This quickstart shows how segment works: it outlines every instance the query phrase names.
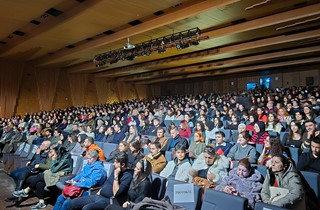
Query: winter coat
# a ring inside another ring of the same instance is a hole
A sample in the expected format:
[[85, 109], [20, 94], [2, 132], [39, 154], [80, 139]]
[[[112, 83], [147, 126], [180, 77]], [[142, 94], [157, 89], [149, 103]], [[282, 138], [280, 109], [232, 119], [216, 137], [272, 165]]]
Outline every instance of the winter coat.
[[[290, 208], [290, 209], [295, 206], [301, 201], [303, 201], [304, 193], [303, 184], [299, 175], [294, 168], [292, 164], [291, 163], [287, 169], [287, 170], [280, 172], [275, 173], [276, 180], [279, 186], [279, 187], [284, 188], [289, 190], [289, 192], [285, 197], [281, 198], [278, 200], [271, 203], [273, 205], [275, 205], [281, 207]], [[269, 170], [268, 170], [264, 181], [261, 193], [261, 197], [263, 202], [268, 203], [270, 200], [270, 174]]]
[[107, 176], [107, 174], [101, 161], [97, 160], [91, 164], [87, 164], [83, 169], [81, 173], [72, 179], [72, 180], [77, 181], [74, 185], [77, 186], [84, 188], [89, 188], [97, 186], [101, 186], [104, 182]]
[[151, 163], [152, 167], [152, 172], [155, 173], [159, 173], [163, 170], [167, 163], [165, 156], [160, 152], [158, 154], [154, 155], [149, 154], [144, 158], [147, 160]]
[[168, 162], [168, 163], [165, 168], [161, 171], [160, 176], [166, 177], [167, 178], [171, 175], [175, 168], [176, 167], [178, 167], [174, 179], [186, 182], [192, 181], [190, 179], [189, 170], [191, 167], [191, 165], [188, 159], [184, 159], [179, 165], [177, 162], [177, 158], [176, 158], [173, 160]]
[[229, 160], [224, 156], [222, 156], [218, 154], [216, 154], [216, 159], [213, 164], [214, 165], [208, 166], [205, 162], [204, 153], [201, 153], [195, 160], [192, 166], [192, 169], [197, 170], [195, 171], [203, 170], [208, 168], [208, 172], [215, 174], [215, 179], [211, 181], [215, 184], [219, 184], [226, 175], [227, 177], [227, 171], [229, 167]]
[[222, 191], [223, 191], [224, 187], [227, 186], [237, 186], [235, 187], [237, 191], [238, 193], [239, 191], [240, 196], [248, 199], [249, 206], [253, 209], [254, 207], [255, 202], [260, 200], [260, 192], [262, 188], [262, 183], [263, 178], [260, 173], [259, 171], [255, 170], [254, 171], [249, 177], [239, 177], [237, 174], [237, 168], [235, 168], [230, 171], [228, 176], [223, 179], [221, 183], [217, 186], [216, 186], [215, 190]]

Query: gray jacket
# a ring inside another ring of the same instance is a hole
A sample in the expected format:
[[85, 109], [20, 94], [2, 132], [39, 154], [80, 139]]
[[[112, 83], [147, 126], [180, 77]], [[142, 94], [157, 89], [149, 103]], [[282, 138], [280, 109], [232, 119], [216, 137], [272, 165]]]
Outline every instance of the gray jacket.
[[[304, 201], [304, 193], [303, 184], [299, 175], [294, 168], [292, 164], [291, 163], [286, 171], [275, 173], [275, 176], [278, 183], [279, 187], [285, 188], [289, 190], [289, 192], [285, 197], [281, 198], [278, 200], [271, 203], [273, 205], [275, 205], [281, 207], [290, 208], [294, 207], [300, 203], [300, 201]], [[268, 203], [270, 199], [270, 175], [269, 170], [268, 170], [264, 181], [261, 193], [261, 197], [263, 202]]]

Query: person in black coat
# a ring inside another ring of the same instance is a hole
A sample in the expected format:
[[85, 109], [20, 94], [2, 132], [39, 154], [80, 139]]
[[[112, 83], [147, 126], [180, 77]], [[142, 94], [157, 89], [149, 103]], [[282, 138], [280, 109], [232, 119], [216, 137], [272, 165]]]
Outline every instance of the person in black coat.
[[179, 135], [179, 132], [177, 127], [172, 128], [170, 131], [171, 138], [169, 138], [166, 144], [163, 148], [162, 151], [172, 151], [174, 148], [178, 143], [184, 145], [187, 149], [189, 146], [189, 144], [187, 140]]
[[299, 157], [298, 163], [297, 167], [299, 171], [309, 171], [313, 172], [320, 173], [320, 137], [318, 136], [310, 139], [311, 141], [310, 147], [310, 151], [308, 152], [302, 153]]
[[152, 193], [152, 188], [151, 183], [149, 179], [152, 169], [151, 163], [145, 159], [141, 159], [140, 161], [136, 163], [134, 170], [133, 180], [131, 182], [128, 192], [128, 200], [121, 206], [117, 204], [112, 204], [106, 207], [105, 210], [124, 210], [129, 208], [133, 205], [140, 202], [141, 201], [146, 197], [151, 197]]

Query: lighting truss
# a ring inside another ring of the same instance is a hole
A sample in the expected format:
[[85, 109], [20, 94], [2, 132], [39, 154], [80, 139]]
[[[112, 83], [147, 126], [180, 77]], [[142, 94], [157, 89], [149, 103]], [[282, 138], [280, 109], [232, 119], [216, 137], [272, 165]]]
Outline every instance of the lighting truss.
[[100, 67], [108, 63], [111, 64], [116, 63], [120, 61], [130, 60], [134, 60], [135, 57], [142, 56], [147, 56], [151, 55], [155, 51], [160, 54], [165, 53], [167, 49], [174, 48], [181, 50], [191, 46], [197, 46], [201, 40], [200, 35], [201, 32], [199, 28], [191, 28], [193, 29], [186, 30], [168, 35], [140, 43], [133, 45], [135, 47], [129, 48], [122, 48], [110, 51], [94, 56], [93, 62], [96, 64], [96, 67]]

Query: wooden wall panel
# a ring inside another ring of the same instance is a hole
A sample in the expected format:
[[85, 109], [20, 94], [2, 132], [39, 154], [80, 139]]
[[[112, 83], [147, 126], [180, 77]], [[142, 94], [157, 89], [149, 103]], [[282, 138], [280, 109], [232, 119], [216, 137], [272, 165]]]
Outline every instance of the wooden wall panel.
[[59, 74], [58, 83], [57, 81], [56, 92], [53, 101], [53, 106], [52, 104], [53, 109], [63, 109], [74, 105], [72, 102], [70, 86], [68, 78], [68, 73], [62, 70], [61, 70]]
[[320, 70], [318, 69], [313, 69], [315, 70], [311, 70], [300, 72], [299, 71], [300, 85], [300, 86], [304, 86], [308, 85], [306, 83], [306, 78], [308, 77], [312, 77], [313, 79], [313, 84], [316, 85], [314, 84], [319, 84], [319, 72]]
[[88, 74], [69, 74], [68, 76], [69, 80], [70, 90], [72, 102], [72, 104], [79, 106], [84, 105], [85, 101], [85, 94], [87, 89], [88, 79]]
[[138, 100], [139, 99], [145, 99], [149, 97], [147, 89], [148, 89], [148, 86], [146, 85], [135, 85], [135, 88]]
[[300, 76], [299, 72], [287, 72], [283, 73], [282, 87], [287, 88], [285, 87], [300, 86], [299, 82], [300, 80], [299, 76]]
[[27, 65], [24, 70], [23, 76], [21, 81], [19, 95], [18, 94], [18, 99], [16, 111], [15, 113], [20, 115], [24, 115], [26, 113], [31, 113], [40, 111], [39, 94], [36, 80], [36, 69], [29, 65]]
[[23, 73], [24, 71], [24, 63], [8, 62], [0, 61], [0, 70], [1, 68], [0, 75], [0, 116], [2, 117], [6, 117], [6, 118], [10, 117], [15, 113], [17, 106], [19, 92]]
[[95, 80], [93, 75], [88, 75], [88, 80], [86, 81], [87, 83], [87, 87], [85, 91], [85, 95], [84, 102], [85, 105], [93, 105], [98, 104], [97, 91], [95, 83]]
[[58, 69], [48, 69], [36, 68], [35, 71], [35, 75], [37, 87], [38, 88], [39, 100], [40, 110], [51, 110], [53, 107], [53, 101], [55, 96], [57, 85], [57, 84], [59, 77], [60, 70]]

